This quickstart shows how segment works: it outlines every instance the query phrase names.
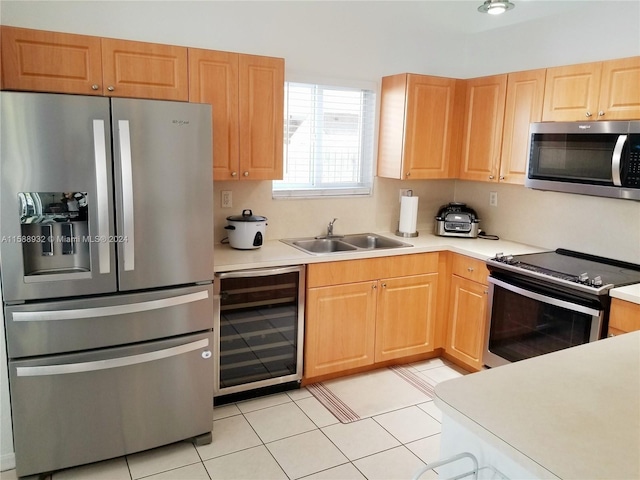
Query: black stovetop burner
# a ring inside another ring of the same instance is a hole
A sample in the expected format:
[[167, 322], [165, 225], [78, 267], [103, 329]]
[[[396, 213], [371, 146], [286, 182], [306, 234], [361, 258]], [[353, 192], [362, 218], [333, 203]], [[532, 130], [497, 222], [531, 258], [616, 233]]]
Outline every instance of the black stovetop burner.
[[519, 255], [514, 256], [499, 254], [486, 262], [490, 269], [503, 269], [513, 273], [519, 273], [523, 275], [547, 280], [552, 283], [573, 284], [582, 290], [590, 291], [597, 294], [605, 293], [612, 288], [636, 283], [640, 283], [640, 265], [625, 262], [563, 249], [553, 251]]

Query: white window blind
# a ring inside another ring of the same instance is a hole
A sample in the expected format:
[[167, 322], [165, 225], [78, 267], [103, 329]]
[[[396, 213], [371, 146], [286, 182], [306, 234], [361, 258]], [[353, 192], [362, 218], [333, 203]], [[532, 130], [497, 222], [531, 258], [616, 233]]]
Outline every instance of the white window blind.
[[351, 195], [369, 195], [372, 189], [373, 177], [373, 156], [375, 113], [375, 93], [370, 90], [302, 83], [285, 82], [284, 155], [284, 180], [273, 182], [273, 197], [301, 197]]

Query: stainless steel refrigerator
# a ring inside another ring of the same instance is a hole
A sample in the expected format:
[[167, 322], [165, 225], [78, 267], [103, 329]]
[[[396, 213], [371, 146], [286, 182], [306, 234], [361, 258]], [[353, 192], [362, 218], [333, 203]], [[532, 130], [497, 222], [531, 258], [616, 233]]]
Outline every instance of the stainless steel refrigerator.
[[211, 440], [213, 384], [212, 332], [213, 320], [213, 205], [211, 107], [207, 105], [162, 101], [35, 93], [1, 92], [0, 209], [0, 266], [5, 317], [17, 475], [30, 475], [115, 457], [193, 437], [204, 443]]

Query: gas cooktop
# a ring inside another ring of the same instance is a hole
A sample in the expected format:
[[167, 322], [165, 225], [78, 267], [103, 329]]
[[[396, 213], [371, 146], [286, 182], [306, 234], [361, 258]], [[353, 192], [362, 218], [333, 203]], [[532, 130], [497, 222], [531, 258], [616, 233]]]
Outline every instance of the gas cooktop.
[[552, 251], [512, 256], [499, 253], [492, 259], [487, 260], [487, 264], [490, 270], [503, 271], [547, 281], [552, 284], [556, 284], [599, 295], [605, 294], [612, 288], [636, 283], [640, 283], [640, 265], [620, 261], [563, 249]]

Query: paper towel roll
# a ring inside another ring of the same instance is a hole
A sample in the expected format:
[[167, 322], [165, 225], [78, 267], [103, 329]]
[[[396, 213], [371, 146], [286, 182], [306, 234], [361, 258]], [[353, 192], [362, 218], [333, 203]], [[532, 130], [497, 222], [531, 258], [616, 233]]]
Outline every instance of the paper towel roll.
[[417, 221], [418, 203], [419, 197], [413, 196], [402, 196], [401, 199], [400, 218], [399, 223], [399, 232], [403, 234], [412, 234], [416, 233]]

